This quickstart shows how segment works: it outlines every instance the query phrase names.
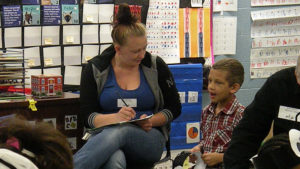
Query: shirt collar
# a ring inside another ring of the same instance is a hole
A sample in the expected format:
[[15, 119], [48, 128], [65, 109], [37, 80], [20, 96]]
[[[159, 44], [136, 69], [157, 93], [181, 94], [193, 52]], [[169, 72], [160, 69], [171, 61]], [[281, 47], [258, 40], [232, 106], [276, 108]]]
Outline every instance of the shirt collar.
[[[235, 95], [233, 95], [233, 97], [226, 105], [221, 111], [221, 113], [223, 113], [227, 115], [233, 114], [237, 107], [238, 107], [239, 103]], [[214, 113], [214, 111], [217, 105], [216, 103], [210, 103], [209, 108], [208, 107], [209, 112]]]

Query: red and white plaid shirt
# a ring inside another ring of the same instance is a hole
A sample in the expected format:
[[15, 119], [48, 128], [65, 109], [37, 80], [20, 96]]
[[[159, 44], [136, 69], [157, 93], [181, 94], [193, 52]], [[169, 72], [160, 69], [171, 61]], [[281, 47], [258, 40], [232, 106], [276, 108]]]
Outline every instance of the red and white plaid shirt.
[[233, 130], [237, 125], [241, 119], [244, 111], [245, 107], [240, 104], [235, 96], [221, 111], [218, 115], [214, 114], [217, 104], [212, 103], [205, 108], [202, 113], [201, 118], [200, 129], [202, 133], [202, 139], [199, 144], [203, 147], [204, 153], [210, 153], [214, 152], [223, 153], [227, 150], [229, 141], [231, 140]]

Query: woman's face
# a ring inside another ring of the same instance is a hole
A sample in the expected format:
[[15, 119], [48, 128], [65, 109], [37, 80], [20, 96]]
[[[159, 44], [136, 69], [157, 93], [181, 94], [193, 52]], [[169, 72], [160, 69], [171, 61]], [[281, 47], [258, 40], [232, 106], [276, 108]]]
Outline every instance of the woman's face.
[[129, 66], [136, 66], [140, 64], [144, 57], [146, 52], [147, 43], [147, 39], [146, 36], [131, 36], [127, 38], [127, 40], [126, 44], [121, 46], [119, 45], [115, 45], [116, 52], [116, 56], [118, 57], [122, 64]]

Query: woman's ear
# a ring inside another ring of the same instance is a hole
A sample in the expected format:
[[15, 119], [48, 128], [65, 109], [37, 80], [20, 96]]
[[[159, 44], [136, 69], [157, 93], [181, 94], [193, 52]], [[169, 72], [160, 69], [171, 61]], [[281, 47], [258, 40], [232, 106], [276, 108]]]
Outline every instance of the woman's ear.
[[114, 44], [114, 48], [116, 52], [120, 52], [120, 45], [116, 44]]
[[231, 92], [233, 94], [235, 94], [240, 88], [241, 87], [240, 84], [236, 83], [234, 83], [231, 87], [230, 93]]

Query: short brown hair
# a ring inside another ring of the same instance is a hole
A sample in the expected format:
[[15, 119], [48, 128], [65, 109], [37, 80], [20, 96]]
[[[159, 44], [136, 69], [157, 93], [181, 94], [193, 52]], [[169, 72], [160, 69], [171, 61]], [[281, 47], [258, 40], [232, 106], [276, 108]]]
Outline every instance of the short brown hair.
[[120, 3], [117, 15], [114, 22], [113, 29], [111, 34], [112, 40], [113, 38], [113, 43], [117, 44], [122, 45], [126, 44], [127, 40], [127, 37], [132, 36], [146, 36], [146, 30], [144, 24], [140, 23], [137, 18], [133, 15], [131, 13], [129, 5], [125, 3], [121, 4]]
[[[12, 118], [0, 122], [0, 147], [5, 148], [12, 149], [6, 145], [6, 142], [9, 138], [14, 137], [18, 140], [21, 146], [20, 149], [24, 148], [24, 149], [28, 150], [33, 153], [34, 153], [35, 157], [29, 158], [38, 168], [45, 169], [73, 169], [73, 159], [71, 150], [65, 136], [58, 131], [49, 124], [44, 122], [38, 122], [37, 124], [33, 125], [26, 121], [19, 118]], [[27, 156], [20, 152], [18, 153], [22, 155]]]
[[228, 72], [227, 79], [228, 83], [229, 81], [230, 86], [234, 84], [234, 83], [238, 83], [241, 87], [242, 86], [244, 79], [244, 70], [243, 66], [238, 60], [231, 58], [226, 58], [218, 61], [211, 67], [216, 70], [221, 70], [226, 71]]

